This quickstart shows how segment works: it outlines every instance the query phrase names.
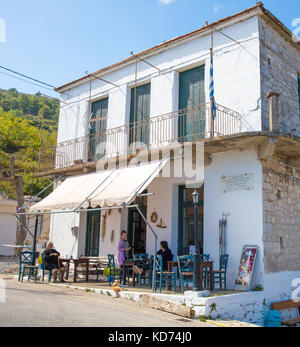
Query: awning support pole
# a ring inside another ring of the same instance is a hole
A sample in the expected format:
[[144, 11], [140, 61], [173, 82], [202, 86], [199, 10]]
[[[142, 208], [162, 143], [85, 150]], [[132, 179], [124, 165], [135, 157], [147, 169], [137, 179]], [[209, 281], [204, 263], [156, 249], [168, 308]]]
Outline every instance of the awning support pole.
[[31, 232], [23, 222], [17, 213], [14, 214], [17, 219], [24, 228], [31, 236], [33, 239], [34, 237], [34, 236]]
[[144, 221], [149, 227], [153, 234], [155, 238], [155, 249], [153, 263], [153, 269], [152, 286], [152, 291], [154, 294], [155, 288], [155, 266], [156, 262], [157, 246], [158, 235], [157, 235], [149, 222], [143, 214], [139, 207], [140, 206], [136, 206], [136, 208], [140, 215]]
[[34, 235], [33, 240], [32, 250], [34, 253], [34, 255], [32, 260], [32, 264], [34, 267], [36, 258], [35, 256], [36, 252], [36, 248], [37, 234], [39, 222], [39, 216], [36, 216], [35, 225]]

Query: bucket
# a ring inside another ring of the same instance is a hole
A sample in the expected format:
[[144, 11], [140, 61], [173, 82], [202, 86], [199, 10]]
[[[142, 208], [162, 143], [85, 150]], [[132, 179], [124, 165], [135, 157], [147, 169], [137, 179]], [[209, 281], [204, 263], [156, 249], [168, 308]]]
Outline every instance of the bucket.
[[281, 327], [281, 320], [282, 320], [280, 312], [277, 310], [270, 310], [267, 315], [265, 322], [265, 327]]

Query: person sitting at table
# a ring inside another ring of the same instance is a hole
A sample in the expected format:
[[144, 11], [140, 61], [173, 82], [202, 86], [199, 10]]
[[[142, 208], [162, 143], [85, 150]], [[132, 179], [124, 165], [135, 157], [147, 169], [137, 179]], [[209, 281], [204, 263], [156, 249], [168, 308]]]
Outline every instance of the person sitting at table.
[[59, 259], [60, 253], [56, 250], [54, 248], [53, 242], [49, 241], [46, 246], [46, 248], [44, 252], [44, 268], [49, 271], [52, 271], [52, 274], [54, 283], [58, 282], [57, 281], [57, 273], [59, 270], [60, 274], [60, 282], [63, 283], [65, 282], [63, 278], [64, 276], [64, 266]]
[[168, 270], [168, 262], [173, 260], [173, 255], [171, 251], [168, 246], [168, 242], [166, 241], [162, 241], [160, 244], [161, 249], [157, 252], [157, 255], [162, 255], [163, 265], [163, 270]]

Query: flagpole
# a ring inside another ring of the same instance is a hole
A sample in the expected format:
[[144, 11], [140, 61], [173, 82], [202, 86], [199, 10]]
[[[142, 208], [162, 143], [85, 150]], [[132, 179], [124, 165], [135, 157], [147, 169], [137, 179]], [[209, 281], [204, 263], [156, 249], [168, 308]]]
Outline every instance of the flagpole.
[[[210, 100], [211, 108], [210, 106], [211, 114], [211, 139], [215, 138], [214, 137], [214, 101], [212, 96]], [[211, 64], [213, 64], [213, 51], [214, 43], [213, 28], [211, 28], [211, 46], [210, 50]]]

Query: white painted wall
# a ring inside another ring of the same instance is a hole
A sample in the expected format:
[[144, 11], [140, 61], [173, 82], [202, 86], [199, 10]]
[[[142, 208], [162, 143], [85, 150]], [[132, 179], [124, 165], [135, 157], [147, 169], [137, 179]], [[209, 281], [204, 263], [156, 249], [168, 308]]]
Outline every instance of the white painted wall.
[[13, 248], [3, 247], [3, 244], [14, 245], [16, 241], [16, 236], [17, 224], [15, 216], [14, 216], [10, 213], [4, 213], [0, 212], [0, 256], [10, 256], [14, 255], [14, 250]]
[[[286, 300], [290, 300], [292, 296], [292, 292], [296, 289], [292, 284], [295, 279], [300, 279], [300, 271], [286, 271], [284, 272], [265, 274], [263, 279], [265, 291], [266, 304], [270, 305], [272, 303]], [[299, 287], [299, 282], [296, 286]]]
[[[82, 242], [79, 243], [78, 240], [81, 240], [82, 234], [81, 230], [83, 229], [83, 218], [80, 223], [79, 215], [75, 213], [68, 213], [64, 214], [53, 214], [51, 217], [51, 226], [50, 231], [49, 240], [53, 241], [55, 249], [61, 253], [61, 257], [72, 256], [76, 258], [84, 253], [80, 253], [79, 244], [82, 245]], [[71, 228], [80, 225], [79, 235], [78, 238], [72, 235], [72, 231]]]
[[[243, 247], [245, 245], [256, 245], [260, 247], [259, 254], [253, 279], [252, 285], [261, 284], [263, 269], [262, 261], [263, 257], [263, 244], [262, 240], [263, 230], [262, 185], [262, 171], [261, 164], [257, 157], [257, 151], [250, 149], [246, 151], [237, 151], [215, 154], [210, 166], [206, 167], [205, 176], [205, 191], [204, 222], [204, 252], [210, 254], [215, 263], [216, 268], [219, 262], [218, 231], [219, 228], [218, 223], [224, 212], [229, 213], [227, 231], [227, 252], [230, 256], [228, 270], [228, 287], [233, 288], [234, 282], [237, 274]], [[233, 176], [247, 173], [254, 174], [254, 190], [231, 192], [225, 194], [221, 192], [221, 178], [223, 175], [228, 176]]]
[[[118, 244], [120, 240], [121, 228], [121, 223], [122, 215], [123, 213], [127, 213], [127, 211], [122, 211], [121, 213], [117, 210], [111, 210], [111, 215], [107, 216], [106, 225], [106, 231], [104, 239], [100, 237], [100, 256], [106, 256], [109, 254], [114, 254], [117, 258], [118, 252]], [[111, 239], [112, 233], [113, 230], [114, 232], [114, 238], [113, 242]], [[127, 230], [127, 224], [124, 229]]]
[[[260, 91], [258, 18], [254, 17], [223, 29], [224, 32], [243, 44], [240, 46], [219, 33], [215, 33], [215, 92], [216, 102], [239, 112], [243, 117], [243, 131], [252, 130], [261, 130], [260, 109], [259, 105]], [[171, 112], [178, 109], [178, 97], [179, 91], [178, 80], [179, 72], [189, 69], [202, 64], [206, 64], [206, 98], [209, 102], [209, 74], [210, 60], [209, 56], [210, 39], [208, 35], [196, 38], [172, 47], [146, 59], [160, 69], [161, 73], [140, 61], [138, 65], [138, 84], [151, 81], [151, 117]], [[100, 98], [109, 96], [108, 129], [126, 124], [129, 120], [130, 98], [130, 88], [134, 86], [134, 74], [135, 68], [134, 64], [102, 76], [107, 80], [117, 84], [120, 89], [98, 80], [92, 81], [92, 99], [96, 100]], [[62, 93], [62, 100], [72, 104], [68, 106], [61, 103], [61, 109], [58, 134], [58, 143], [76, 138], [87, 134], [87, 121], [90, 84], [86, 83]]]

